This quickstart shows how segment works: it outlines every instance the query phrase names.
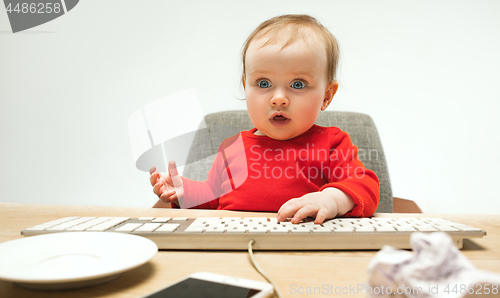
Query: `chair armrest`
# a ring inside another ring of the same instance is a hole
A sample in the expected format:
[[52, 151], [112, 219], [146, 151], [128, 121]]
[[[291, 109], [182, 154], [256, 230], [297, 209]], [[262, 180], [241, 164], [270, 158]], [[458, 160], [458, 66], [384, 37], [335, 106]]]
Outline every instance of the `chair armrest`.
[[168, 203], [161, 201], [163, 200], [158, 200], [158, 202], [151, 208], [163, 208], [176, 209], [180, 209], [179, 205], [172, 203]]
[[393, 200], [393, 213], [423, 213], [422, 211], [417, 204], [413, 201], [396, 197], [394, 197]]
[[153, 207], [154, 208], [172, 208], [171, 203], [167, 203], [162, 201], [162, 200], [159, 199], [155, 204]]

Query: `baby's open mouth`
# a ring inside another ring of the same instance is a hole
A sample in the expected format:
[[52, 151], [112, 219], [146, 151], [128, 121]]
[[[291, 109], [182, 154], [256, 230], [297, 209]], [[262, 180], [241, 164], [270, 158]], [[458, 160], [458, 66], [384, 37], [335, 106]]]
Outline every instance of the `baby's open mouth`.
[[292, 120], [282, 115], [276, 115], [270, 119], [271, 124], [275, 126], [283, 126], [287, 124]]
[[287, 120], [289, 118], [284, 117], [286, 116], [280, 115], [276, 115], [278, 116], [273, 117], [274, 120], [279, 121]]

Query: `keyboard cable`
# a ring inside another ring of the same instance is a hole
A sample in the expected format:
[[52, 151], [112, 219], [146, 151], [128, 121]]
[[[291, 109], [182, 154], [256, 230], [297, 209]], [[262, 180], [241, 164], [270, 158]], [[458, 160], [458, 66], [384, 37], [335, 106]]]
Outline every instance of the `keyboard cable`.
[[282, 298], [283, 297], [280, 290], [279, 289], [276, 284], [262, 269], [258, 264], [255, 259], [253, 253], [252, 246], [256, 243], [253, 239], [249, 241], [248, 246], [248, 250], [250, 259], [252, 264], [259, 273], [269, 282], [273, 285], [274, 291], [276, 295], [278, 298]]

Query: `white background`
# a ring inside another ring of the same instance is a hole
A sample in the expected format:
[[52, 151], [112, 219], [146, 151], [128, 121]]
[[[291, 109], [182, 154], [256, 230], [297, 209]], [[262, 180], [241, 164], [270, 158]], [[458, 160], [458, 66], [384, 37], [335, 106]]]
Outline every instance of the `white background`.
[[309, 14], [319, 19], [339, 40], [341, 49], [340, 88], [329, 110], [355, 111], [369, 114], [377, 125], [387, 157], [394, 195], [416, 201], [426, 213], [500, 213], [500, 202], [496, 186], [499, 180], [498, 136], [500, 103], [500, 1], [453, 1], [431, 0], [407, 1], [167, 1], [86, 0], [58, 19], [23, 32], [12, 34], [5, 9], [0, 9], [0, 201], [7, 202], [120, 206], [151, 206], [157, 201], [148, 182], [148, 174], [135, 168], [128, 137], [127, 119], [146, 104], [171, 93], [193, 87], [198, 90], [203, 113], [246, 108], [239, 83], [241, 70], [240, 51], [245, 38], [260, 22], [277, 15], [289, 13]]

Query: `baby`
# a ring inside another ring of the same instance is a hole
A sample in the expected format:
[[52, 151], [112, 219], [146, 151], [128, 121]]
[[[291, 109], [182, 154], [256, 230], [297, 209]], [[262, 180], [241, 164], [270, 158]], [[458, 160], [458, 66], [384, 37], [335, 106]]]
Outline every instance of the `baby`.
[[284, 15], [265, 21], [248, 37], [243, 49], [243, 68], [242, 81], [245, 92], [248, 115], [254, 127], [222, 142], [206, 181], [202, 182], [190, 180], [179, 175], [174, 162], [170, 161], [167, 175], [158, 174], [153, 166], [150, 178], [154, 193], [161, 199], [154, 207], [161, 207], [169, 203], [188, 208], [278, 212], [278, 222], [290, 218], [294, 224], [307, 217], [315, 217], [315, 223], [320, 224], [325, 220], [340, 216], [351, 217], [367, 217], [375, 213], [379, 200], [379, 181], [374, 172], [365, 168], [357, 156], [357, 148], [351, 142], [348, 134], [335, 127], [322, 127], [315, 125], [320, 112], [328, 107], [338, 88], [338, 83], [335, 78], [339, 54], [337, 42], [331, 33], [312, 17], [304, 15]]

